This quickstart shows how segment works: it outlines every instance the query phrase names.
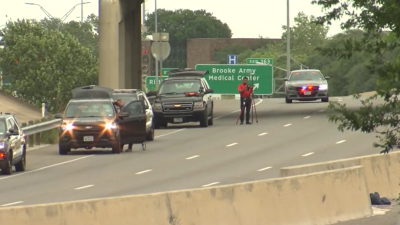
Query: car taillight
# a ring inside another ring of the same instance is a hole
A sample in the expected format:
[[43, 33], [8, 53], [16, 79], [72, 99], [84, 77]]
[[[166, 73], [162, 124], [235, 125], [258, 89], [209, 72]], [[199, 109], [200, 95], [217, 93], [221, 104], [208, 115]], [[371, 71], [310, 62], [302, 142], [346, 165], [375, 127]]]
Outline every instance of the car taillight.
[[200, 95], [196, 92], [192, 92], [188, 93], [185, 93], [186, 98], [187, 97], [194, 96], [198, 96]]

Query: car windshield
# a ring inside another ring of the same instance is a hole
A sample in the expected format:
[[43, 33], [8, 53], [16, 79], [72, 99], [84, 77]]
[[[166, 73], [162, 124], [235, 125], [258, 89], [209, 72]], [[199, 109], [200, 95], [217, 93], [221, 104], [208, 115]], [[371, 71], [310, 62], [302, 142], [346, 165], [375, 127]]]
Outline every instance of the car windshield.
[[114, 94], [113, 96], [113, 100], [115, 100], [115, 101], [119, 99], [121, 99], [121, 101], [125, 104], [127, 104], [132, 101], [138, 100], [138, 97], [135, 93], [134, 95], [130, 94], [129, 95], [127, 94]]
[[0, 123], [0, 135], [4, 135], [6, 132], [6, 125], [4, 120], [1, 120]]
[[320, 71], [295, 71], [297, 72], [292, 72], [290, 77], [289, 81], [299, 81], [308, 80], [317, 81], [321, 81], [325, 80], [325, 79]]
[[163, 95], [164, 94], [179, 94], [191, 92], [199, 92], [200, 90], [200, 81], [198, 80], [170, 80], [172, 81], [167, 81], [163, 82], [160, 88], [159, 93], [159, 94]]
[[65, 117], [70, 118], [74, 118], [93, 117], [111, 117], [115, 114], [113, 109], [113, 105], [109, 102], [71, 102], [67, 107], [65, 111]]

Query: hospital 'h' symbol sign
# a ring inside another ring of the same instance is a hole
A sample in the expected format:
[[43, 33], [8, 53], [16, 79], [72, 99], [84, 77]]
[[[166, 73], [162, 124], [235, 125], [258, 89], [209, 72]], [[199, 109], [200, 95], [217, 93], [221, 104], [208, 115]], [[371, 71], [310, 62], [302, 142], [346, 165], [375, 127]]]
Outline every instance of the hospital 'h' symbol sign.
[[228, 55], [227, 62], [227, 64], [238, 64], [238, 56], [236, 55]]

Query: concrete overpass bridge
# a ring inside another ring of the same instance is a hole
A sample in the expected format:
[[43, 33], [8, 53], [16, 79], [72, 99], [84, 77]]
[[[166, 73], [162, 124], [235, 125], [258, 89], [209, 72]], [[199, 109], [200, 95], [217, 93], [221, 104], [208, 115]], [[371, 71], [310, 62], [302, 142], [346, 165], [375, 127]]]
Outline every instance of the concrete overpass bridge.
[[142, 88], [141, 53], [142, 48], [141, 43], [141, 5], [144, 0], [99, 0], [99, 85], [111, 88]]

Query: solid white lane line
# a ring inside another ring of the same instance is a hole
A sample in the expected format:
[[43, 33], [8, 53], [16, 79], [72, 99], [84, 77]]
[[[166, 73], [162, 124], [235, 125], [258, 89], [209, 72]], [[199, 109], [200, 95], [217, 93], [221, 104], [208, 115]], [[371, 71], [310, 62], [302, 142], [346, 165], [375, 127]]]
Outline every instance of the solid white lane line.
[[168, 133], [156, 136], [153, 138], [157, 138], [169, 135], [182, 131], [187, 129], [185, 128], [182, 129], [176, 130]]
[[263, 136], [269, 133], [262, 133], [257, 136]]
[[95, 155], [89, 155], [87, 156], [86, 156], [78, 158], [72, 160], [66, 161], [59, 163], [47, 166], [37, 169], [30, 171], [22, 172], [24, 173], [17, 174], [10, 176], [5, 177], [1, 177], [0, 180], [7, 179], [11, 178], [28, 174], [36, 172], [47, 169], [58, 166], [66, 164], [80, 160], [88, 158], [93, 156]]
[[336, 142], [336, 144], [340, 144], [346, 142], [346, 140], [343, 140]]
[[311, 116], [307, 116], [302, 119], [309, 119], [310, 117]]
[[87, 186], [83, 186], [81, 187], [75, 188], [75, 190], [79, 190], [91, 187], [95, 186], [93, 185], [85, 185]]
[[2, 207], [9, 206], [18, 204], [23, 203], [23, 201], [19, 201], [17, 202], [10, 203], [2, 205], [0, 206]]
[[192, 156], [185, 159], [189, 160], [192, 159], [199, 157], [199, 155], [194, 155], [196, 156]]
[[293, 124], [287, 124], [282, 127], [288, 127], [292, 125]]
[[238, 144], [239, 143], [233, 143], [226, 145], [226, 147], [230, 147]]
[[315, 153], [313, 152], [312, 152], [302, 155], [304, 157], [309, 156]]
[[143, 171], [135, 173], [138, 175], [142, 174], [153, 171], [151, 170], [145, 170]]
[[266, 167], [258, 170], [256, 170], [260, 172], [266, 170], [273, 168], [271, 167]]
[[203, 187], [207, 187], [217, 184], [219, 184], [219, 182], [215, 182], [201, 186]]

